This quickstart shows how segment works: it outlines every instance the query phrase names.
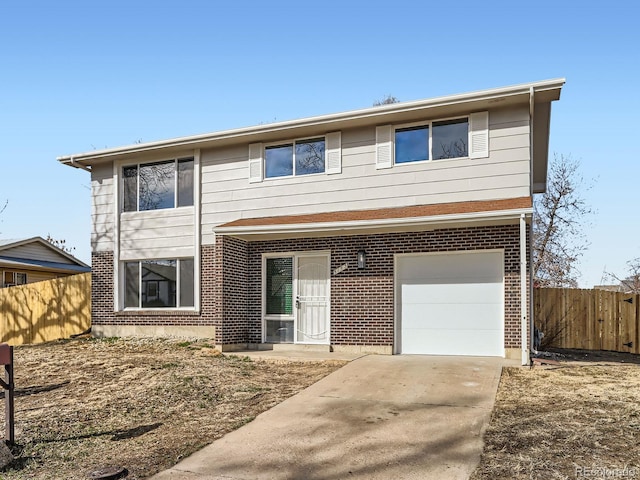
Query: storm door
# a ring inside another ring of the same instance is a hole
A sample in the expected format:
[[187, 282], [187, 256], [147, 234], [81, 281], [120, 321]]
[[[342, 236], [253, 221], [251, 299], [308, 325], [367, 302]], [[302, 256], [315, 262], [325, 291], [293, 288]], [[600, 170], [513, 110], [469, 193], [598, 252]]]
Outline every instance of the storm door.
[[329, 344], [329, 320], [330, 316], [329, 309], [330, 288], [329, 281], [329, 254], [308, 253], [264, 258], [264, 342], [272, 343]]

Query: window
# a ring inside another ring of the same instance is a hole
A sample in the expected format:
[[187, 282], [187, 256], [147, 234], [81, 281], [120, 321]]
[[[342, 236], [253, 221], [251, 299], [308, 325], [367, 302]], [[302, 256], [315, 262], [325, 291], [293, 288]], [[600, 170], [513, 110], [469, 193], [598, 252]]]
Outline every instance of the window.
[[27, 273], [22, 273], [11, 271], [4, 271], [3, 276], [3, 286], [8, 286], [23, 285], [27, 283]]
[[285, 257], [281, 258], [266, 258], [266, 315], [293, 315], [293, 286], [292, 282], [293, 276], [293, 257]]
[[432, 159], [434, 160], [468, 157], [469, 121], [467, 117], [450, 120], [430, 122], [424, 125], [395, 129], [395, 164], [407, 163]]
[[194, 205], [194, 158], [182, 158], [180, 159], [129, 166], [124, 167], [122, 172], [123, 182], [123, 211], [141, 211], [162, 209]]
[[178, 308], [194, 306], [194, 259], [162, 259], [160, 260], [147, 260], [124, 263], [124, 308]]
[[268, 146], [265, 149], [265, 178], [272, 178], [286, 176], [316, 174], [325, 172], [325, 138], [315, 138]]

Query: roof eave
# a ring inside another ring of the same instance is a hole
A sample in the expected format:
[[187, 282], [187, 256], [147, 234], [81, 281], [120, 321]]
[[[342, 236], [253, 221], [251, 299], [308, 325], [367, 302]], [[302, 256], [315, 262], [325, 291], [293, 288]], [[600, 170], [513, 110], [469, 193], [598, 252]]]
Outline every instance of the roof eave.
[[550, 102], [559, 98], [560, 91], [565, 82], [564, 78], [549, 80], [435, 98], [380, 106], [351, 111], [248, 127], [145, 143], [58, 157], [58, 161], [69, 166], [87, 169], [94, 161], [107, 160], [121, 156], [153, 151], [168, 148], [200, 148], [220, 141], [233, 139], [250, 141], [252, 137], [298, 128], [324, 125], [328, 128], [339, 123], [361, 119], [369, 119], [371, 123], [383, 122], [385, 118], [394, 114], [483, 101], [488, 101], [515, 96], [522, 95], [525, 102], [532, 88], [539, 95], [538, 99]]
[[469, 213], [437, 215], [425, 217], [416, 217], [328, 222], [247, 226], [213, 227], [213, 233], [219, 235], [251, 237], [274, 234], [297, 234], [337, 232], [344, 232], [348, 231], [355, 232], [379, 228], [407, 227], [442, 226], [454, 223], [472, 223], [482, 221], [503, 221], [519, 219], [521, 215], [530, 216], [533, 212], [533, 208], [522, 208], [487, 212], [473, 212]]

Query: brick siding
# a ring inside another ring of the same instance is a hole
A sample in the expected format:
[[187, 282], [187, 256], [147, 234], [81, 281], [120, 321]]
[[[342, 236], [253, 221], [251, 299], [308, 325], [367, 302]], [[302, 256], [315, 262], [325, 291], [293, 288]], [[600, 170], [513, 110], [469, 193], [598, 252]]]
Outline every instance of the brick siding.
[[[327, 250], [331, 252], [331, 345], [393, 345], [394, 325], [394, 255], [399, 254], [494, 249], [504, 249], [505, 295], [505, 348], [520, 348], [520, 278], [519, 225], [498, 226], [443, 229], [433, 231], [283, 240], [272, 240], [249, 243], [248, 287], [248, 340], [253, 343], [260, 343], [261, 321], [261, 257], [263, 253]], [[363, 270], [357, 270], [356, 256], [359, 249], [367, 250], [367, 267]], [[334, 276], [333, 271], [346, 264], [348, 268]]]
[[[261, 310], [262, 298], [262, 253], [297, 252], [325, 250], [331, 251], [331, 345], [393, 345], [394, 331], [394, 254], [503, 249], [505, 280], [505, 348], [520, 348], [520, 301], [519, 225], [495, 226], [442, 229], [432, 231], [246, 242], [232, 237], [218, 236], [215, 245], [204, 245], [201, 251], [201, 313], [177, 312], [113, 312], [113, 254], [109, 252], [95, 252], [92, 257], [93, 282], [92, 287], [92, 306], [93, 324], [101, 325], [216, 325], [216, 344], [260, 343], [262, 328]], [[357, 270], [356, 255], [361, 248], [367, 251], [367, 269]], [[334, 276], [334, 271], [344, 265], [348, 267]]]

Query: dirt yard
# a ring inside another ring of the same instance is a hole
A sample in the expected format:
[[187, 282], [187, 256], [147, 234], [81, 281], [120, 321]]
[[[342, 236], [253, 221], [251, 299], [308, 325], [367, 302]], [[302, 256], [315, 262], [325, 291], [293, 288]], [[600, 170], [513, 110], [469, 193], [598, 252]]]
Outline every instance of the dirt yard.
[[[256, 416], [339, 368], [345, 362], [300, 362], [252, 361], [245, 357], [221, 355], [206, 343], [164, 340], [78, 339], [15, 348], [16, 399], [15, 403], [17, 459], [9, 469], [0, 475], [0, 479], [86, 479], [89, 472], [106, 465], [124, 466], [130, 471], [128, 479], [140, 479], [172, 466], [177, 461], [216, 439], [250, 421]], [[0, 420], [4, 426], [4, 408], [1, 408]]]
[[481, 462], [471, 479], [524, 479], [541, 480], [591, 478], [611, 478], [640, 479], [640, 364], [640, 358], [636, 355], [578, 351], [562, 351], [561, 366], [526, 368], [507, 368], [503, 372], [491, 422], [485, 434], [485, 447]]

